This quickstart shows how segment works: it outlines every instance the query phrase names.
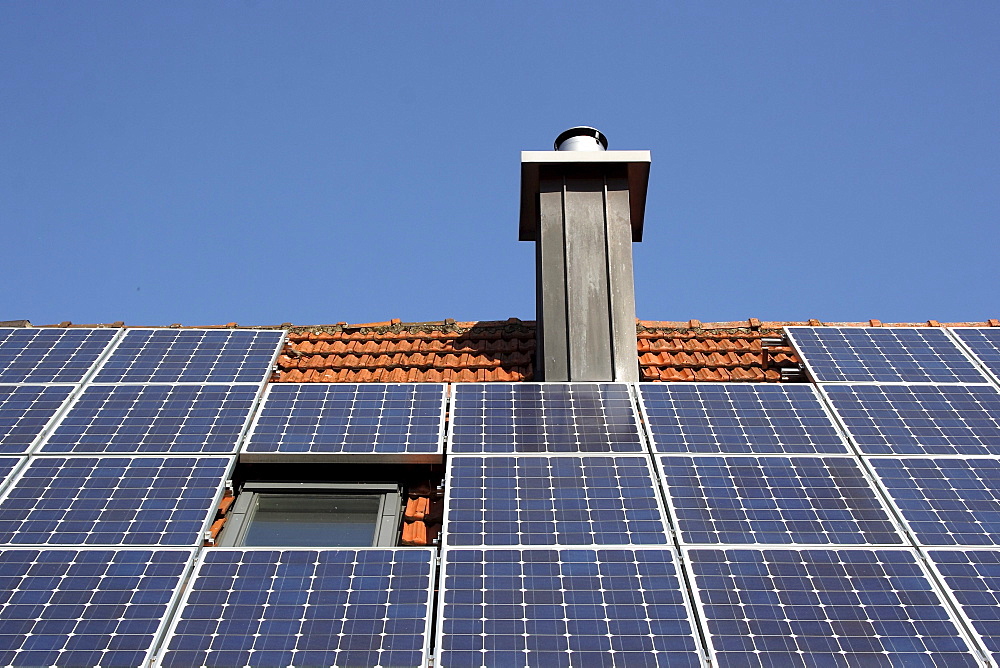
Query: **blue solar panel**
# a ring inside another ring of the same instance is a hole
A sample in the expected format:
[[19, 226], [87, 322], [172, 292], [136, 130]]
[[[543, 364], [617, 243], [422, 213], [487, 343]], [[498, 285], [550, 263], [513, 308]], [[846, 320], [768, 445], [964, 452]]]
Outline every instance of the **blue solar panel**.
[[180, 458], [129, 457], [71, 458], [40, 457], [31, 459], [28, 466], [14, 482], [0, 503], [0, 543], [23, 545], [169, 545], [188, 546], [200, 544], [203, 531], [220, 493], [231, 460], [225, 457]]
[[402, 453], [442, 453], [443, 444], [445, 386], [436, 384], [271, 384], [243, 449], [245, 453], [317, 454]]
[[444, 667], [490, 666], [495, 668], [620, 666], [625, 667], [693, 667], [701, 665], [697, 642], [674, 556], [668, 549], [453, 549], [445, 551], [437, 665]]
[[638, 456], [552, 456], [546, 457], [452, 456], [450, 460], [445, 523], [446, 544], [452, 546], [485, 545], [613, 545], [664, 544], [668, 542], [667, 531], [648, 457]]
[[74, 328], [0, 328], [0, 383], [41, 383], [56, 382], [75, 383], [81, 381], [120, 330], [108, 328], [100, 329]]
[[260, 383], [269, 376], [275, 355], [284, 338], [284, 332], [271, 330], [192, 330], [170, 329], [130, 329], [103, 365], [95, 378], [95, 382], [122, 383], [187, 382], [200, 383], [209, 382], [232, 383], [241, 382]]
[[798, 544], [902, 544], [902, 538], [857, 462], [852, 457], [664, 457], [660, 459], [669, 500], [683, 541], [689, 544], [764, 544], [775, 543]]
[[1000, 328], [954, 328], [950, 329], [965, 345], [969, 347], [975, 356], [996, 378], [1000, 380]]
[[250, 418], [259, 387], [246, 385], [123, 385], [119, 386], [89, 385], [42, 446], [41, 453], [109, 453], [132, 454], [177, 453], [235, 453], [239, 437]]
[[73, 387], [65, 385], [39, 386], [22, 385], [24, 386], [0, 386], [0, 454], [17, 454], [26, 452], [73, 391]]
[[961, 382], [980, 383], [987, 382], [986, 378], [941, 328], [785, 327], [785, 331], [814, 379], [819, 382]]
[[421, 667], [427, 664], [434, 551], [410, 548], [406, 549], [336, 550], [206, 550], [166, 641], [160, 665], [167, 667], [211, 666], [366, 666]]
[[991, 653], [994, 663], [1000, 664], [1000, 552], [993, 550], [935, 550], [928, 553], [946, 585], [959, 604], [961, 610], [985, 644], [987, 650]]
[[449, 453], [478, 453], [645, 452], [629, 391], [625, 384], [605, 383], [539, 384], [528, 383], [515, 384], [459, 384], [455, 386], [452, 411], [452, 430]]
[[41, 550], [7, 549], [0, 552], [0, 664], [7, 666], [145, 666], [191, 555], [189, 550]]
[[27, 460], [27, 458], [15, 457], [6, 457], [0, 456], [0, 489], [10, 480], [11, 474], [22, 462]]
[[910, 551], [858, 549], [822, 550], [689, 549], [685, 552], [694, 573], [694, 587], [716, 663], [719, 667], [828, 666], [975, 666], [979, 665], [940, 597]]
[[836, 412], [863, 453], [876, 455], [885, 454], [1000, 454], [1000, 392], [993, 386], [927, 385], [900, 386], [896, 385], [826, 385], [824, 389]]
[[1000, 461], [993, 459], [870, 458], [870, 462], [921, 545], [929, 546], [1000, 544]]
[[742, 384], [732, 383], [658, 384], [640, 384], [639, 389], [655, 451], [665, 453], [683, 452], [698, 453], [753, 454], [772, 454], [847, 453], [847, 446], [810, 385]]

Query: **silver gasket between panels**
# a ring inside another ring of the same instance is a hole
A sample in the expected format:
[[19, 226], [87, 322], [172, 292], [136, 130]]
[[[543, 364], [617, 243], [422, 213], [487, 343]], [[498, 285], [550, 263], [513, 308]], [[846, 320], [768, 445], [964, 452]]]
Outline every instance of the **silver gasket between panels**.
[[[641, 389], [637, 386], [636, 393], [644, 425], [644, 430], [652, 455], [678, 456], [697, 456], [728, 455], [765, 456], [769, 455], [788, 456], [798, 456], [798, 453], [785, 451], [781, 452], [757, 453], [752, 452], [738, 453], [727, 453], [721, 445], [719, 451], [714, 453], [708, 452], [661, 452], [657, 450], [657, 443], [653, 433], [651, 421], [644, 403]], [[815, 384], [807, 384], [801, 383], [794, 386], [809, 387], [811, 393], [829, 420], [843, 448], [842, 452], [821, 453], [816, 451], [800, 453], [804, 456], [813, 455], [827, 455], [831, 456], [852, 454], [851, 444], [846, 437], [844, 430], [833, 414], [830, 407], [817, 390]], [[685, 386], [693, 385], [698, 386], [729, 386], [746, 385], [746, 383], [726, 383], [698, 382], [696, 383], [685, 383]], [[783, 387], [779, 384], [772, 387]]]
[[970, 636], [961, 619], [957, 616], [950, 599], [935, 578], [923, 556], [916, 547], [906, 546], [879, 547], [865, 546], [829, 545], [814, 547], [779, 545], [765, 547], [722, 544], [714, 546], [685, 546], [681, 548], [682, 559], [691, 574], [690, 582], [692, 598], [698, 613], [698, 619], [703, 624], [702, 633], [706, 641], [710, 664], [718, 666], [718, 658], [704, 605], [699, 595], [702, 590], [698, 587], [694, 564], [689, 555], [693, 551], [725, 551], [733, 549], [743, 549], [760, 552], [775, 551], [840, 551], [844, 550], [861, 551], [896, 551], [909, 553], [925, 578], [932, 591], [937, 594], [941, 608], [948, 614], [957, 634], [966, 643], [968, 651], [980, 662], [984, 661], [977, 638]]
[[[777, 548], [800, 549], [839, 549], [843, 547], [871, 547], [877, 549], [911, 547], [912, 538], [905, 530], [906, 526], [897, 515], [898, 511], [885, 497], [880, 482], [860, 459], [851, 453], [817, 454], [809, 454], [805, 455], [776, 453], [763, 455], [747, 454], [682, 454], [675, 453], [666, 455], [660, 454], [656, 456], [656, 469], [677, 541], [679, 547], [724, 548], [740, 546], [767, 549]], [[798, 543], [794, 542], [772, 543], [690, 543], [685, 541], [682, 527], [668, 487], [662, 460], [679, 457], [696, 458], [752, 458], [819, 459], [839, 458], [853, 461], [870, 487], [878, 504], [886, 515], [886, 520], [892, 525], [894, 533], [900, 538], [900, 543]]]
[[514, 382], [504, 383], [492, 382], [458, 383], [453, 384], [451, 405], [452, 413], [449, 423], [445, 452], [450, 456], [481, 455], [487, 456], [492, 455], [509, 456], [516, 455], [605, 455], [625, 455], [648, 454], [648, 446], [645, 450], [640, 449], [633, 453], [625, 452], [610, 452], [605, 453], [590, 451], [568, 452], [550, 452], [546, 451], [532, 452], [522, 452], [514, 451], [506, 453], [490, 452], [452, 452], [455, 422], [454, 415], [454, 399], [459, 386], [533, 386], [614, 385], [623, 386], [632, 406], [632, 418], [639, 436], [641, 449], [645, 429], [637, 412], [638, 406], [633, 388], [634, 383], [628, 383], [620, 381], [568, 381], [540, 382]]
[[73, 551], [152, 552], [187, 552], [188, 556], [172, 592], [169, 600], [165, 605], [165, 610], [146, 650], [142, 666], [148, 666], [161, 642], [169, 623], [173, 618], [182, 593], [187, 587], [195, 561], [194, 557], [200, 548], [193, 547], [171, 546], [96, 546], [90, 545], [84, 546], [72, 545], [50, 546], [20, 546], [0, 546], [0, 552], [23, 551]]
[[[666, 551], [670, 553], [675, 569], [674, 577], [683, 599], [683, 606], [687, 615], [691, 636], [694, 641], [696, 654], [702, 664], [706, 665], [707, 638], [699, 621], [692, 594], [684, 574], [685, 563], [679, 554], [679, 550], [674, 544], [652, 545], [642, 545], [538, 545], [522, 546], [518, 545], [496, 546], [457, 546], [441, 548], [438, 600], [435, 612], [436, 620], [434, 666], [438, 668], [449, 668], [442, 661], [444, 631], [443, 633], [447, 575], [448, 556], [450, 552], [469, 551], [496, 552], [518, 550], [552, 550], [557, 552], [571, 550], [595, 550]], [[595, 563], [606, 563], [595, 560]]]
[[[889, 385], [925, 385], [956, 384], [975, 385], [990, 384], [990, 378], [983, 371], [982, 367], [975, 358], [969, 356], [965, 348], [957, 343], [957, 338], [947, 331], [948, 328], [916, 327], [899, 326], [881, 327], [859, 326], [817, 326], [793, 325], [784, 327], [783, 331], [793, 349], [800, 359], [810, 381], [814, 384], [866, 384]], [[974, 382], [950, 381], [943, 383], [932, 381], [870, 381], [848, 380], [823, 380], [816, 378], [811, 369], [811, 363], [801, 349], [800, 344], [795, 340], [794, 329], [816, 329], [833, 330], [856, 329], [887, 330], [918, 330], [944, 331], [945, 339], [957, 346], [959, 352], [970, 362], [972, 367], [984, 378], [981, 382]]]
[[1000, 665], [988, 648], [982, 635], [976, 630], [974, 621], [968, 616], [954, 591], [947, 583], [946, 578], [930, 555], [930, 551], [965, 552], [989, 552], [1000, 553], [1000, 546], [980, 546], [917, 547], [918, 552], [924, 562], [926, 567], [932, 574], [940, 590], [944, 592], [947, 601], [953, 612], [961, 621], [967, 634], [973, 638], [981, 655], [981, 660], [988, 665], [993, 666]]
[[29, 453], [33, 456], [70, 456], [87, 457], [104, 455], [139, 456], [212, 455], [232, 455], [238, 453], [251, 422], [257, 411], [265, 385], [264, 383], [256, 384], [257, 389], [241, 428], [234, 441], [232, 448], [223, 452], [189, 451], [166, 451], [150, 453], [111, 453], [98, 451], [42, 452], [49, 439], [58, 429], [71, 411], [91, 387], [103, 388], [154, 387], [199, 387], [218, 388], [222, 387], [249, 388], [256, 385], [249, 383], [87, 383], [82, 386], [60, 409], [47, 426], [47, 430], [43, 438], [37, 439]]
[[979, 358], [978, 354], [974, 351], [970, 345], [960, 338], [956, 330], [981, 330], [998, 329], [989, 327], [959, 326], [943, 328], [952, 339], [959, 347], [966, 356], [970, 358], [975, 366], [995, 385], [1000, 385], [1000, 376], [989, 368], [985, 362]]
[[[444, 461], [445, 453], [444, 442], [449, 402], [448, 385], [443, 383], [268, 383], [255, 409], [253, 417], [243, 435], [238, 452], [240, 462], [251, 463], [313, 463], [392, 464], [399, 463], [422, 464], [438, 464]], [[248, 452], [244, 449], [255, 433], [273, 388], [278, 387], [321, 387], [326, 386], [349, 387], [418, 386], [431, 386], [441, 389], [441, 407], [436, 451], [428, 453], [329, 452]]]
[[[442, 548], [461, 549], [518, 549], [528, 547], [551, 548], [555, 547], [588, 549], [593, 548], [600, 549], [606, 547], [632, 548], [641, 546], [652, 547], [673, 545], [673, 531], [670, 518], [664, 504], [664, 492], [657, 478], [658, 474], [651, 456], [644, 453], [558, 453], [554, 454], [514, 453], [463, 454], [449, 455], [443, 499], [444, 507], [439, 541]], [[664, 532], [665, 542], [661, 544], [651, 544], [645, 543], [633, 545], [617, 543], [611, 544], [565, 544], [555, 543], [551, 545], [523, 545], [518, 543], [507, 545], [448, 545], [450, 516], [451, 510], [449, 502], [454, 485], [453, 480], [455, 468], [449, 464], [458, 458], [496, 459], [503, 458], [540, 458], [609, 458], [613, 459], [632, 458], [640, 458], [645, 460], [660, 517], [660, 524]]]
[[923, 453], [901, 454], [888, 453], [880, 454], [867, 453], [862, 451], [862, 447], [855, 436], [837, 410], [832, 399], [826, 389], [827, 386], [840, 387], [860, 386], [879, 387], [987, 387], [996, 391], [1000, 398], [1000, 389], [990, 383], [888, 383], [866, 382], [840, 382], [836, 383], [816, 383], [815, 386], [818, 390], [822, 400], [834, 422], [857, 456], [865, 458], [904, 457], [924, 457], [933, 458], [942, 457], [975, 458], [979, 457], [994, 458], [1000, 455], [983, 454], [979, 455], [944, 454], [927, 454]]
[[435, 591], [439, 574], [437, 548], [429, 547], [348, 547], [341, 548], [303, 547], [207, 547], [201, 549], [189, 569], [185, 579], [183, 595], [178, 598], [170, 615], [166, 618], [170, 624], [164, 624], [164, 630], [152, 658], [151, 666], [159, 666], [181, 620], [180, 612], [186, 605], [194, 590], [193, 584], [205, 562], [207, 555], [214, 551], [243, 552], [366, 552], [378, 551], [399, 552], [427, 552], [429, 565], [427, 598], [423, 649], [422, 654], [424, 667], [429, 663], [432, 624], [436, 609]]
[[189, 545], [153, 545], [110, 543], [81, 544], [71, 543], [0, 543], [0, 549], [17, 548], [39, 549], [44, 548], [57, 549], [83, 547], [91, 547], [107, 549], [118, 548], [144, 548], [148, 549], [201, 547], [214, 518], [214, 513], [222, 499], [233, 473], [237, 459], [236, 455], [189, 455], [159, 454], [135, 455], [123, 454], [101, 455], [77, 455], [69, 456], [57, 454], [53, 455], [34, 455], [18, 458], [23, 460], [8, 477], [5, 483], [0, 484], [0, 506], [7, 499], [17, 483], [23, 478], [31, 462], [52, 459], [168, 459], [172, 458], [227, 460], [228, 464], [222, 475], [211, 505], [205, 510], [206, 518], [198, 534], [196, 543]]
[[[118, 336], [114, 339], [94, 366], [84, 381], [87, 385], [157, 385], [161, 384], [180, 385], [255, 385], [268, 383], [273, 372], [278, 358], [287, 340], [288, 330], [278, 329], [229, 328], [221, 329], [153, 327], [122, 327]], [[103, 369], [109, 359], [123, 343], [130, 331], [146, 331], [199, 332], [281, 332], [280, 337], [262, 378], [258, 381], [187, 381], [183, 382], [161, 381], [117, 381], [91, 382]]]

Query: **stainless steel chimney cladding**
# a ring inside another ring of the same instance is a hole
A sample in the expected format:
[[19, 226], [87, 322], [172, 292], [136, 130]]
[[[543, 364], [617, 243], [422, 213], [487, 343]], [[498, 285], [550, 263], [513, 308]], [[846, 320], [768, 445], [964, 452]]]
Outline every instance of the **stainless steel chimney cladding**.
[[605, 136], [597, 129], [587, 126], [577, 126], [562, 132], [556, 139], [554, 143], [554, 149], [558, 151], [605, 151], [609, 145]]

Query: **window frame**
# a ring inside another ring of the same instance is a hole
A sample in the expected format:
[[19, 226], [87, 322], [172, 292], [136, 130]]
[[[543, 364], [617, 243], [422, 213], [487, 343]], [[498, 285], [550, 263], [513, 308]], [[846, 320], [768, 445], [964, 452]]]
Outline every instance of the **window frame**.
[[[402, 489], [398, 483], [382, 482], [350, 483], [328, 482], [280, 482], [255, 480], [244, 483], [228, 515], [228, 519], [215, 546], [222, 547], [242, 547], [258, 508], [258, 496], [262, 494], [276, 494], [292, 496], [299, 494], [322, 495], [378, 496], [380, 501], [375, 523], [375, 529], [371, 545], [358, 545], [349, 547], [397, 547], [399, 538], [399, 529], [402, 518]], [[317, 547], [313, 545], [290, 545], [254, 546], [266, 548]]]

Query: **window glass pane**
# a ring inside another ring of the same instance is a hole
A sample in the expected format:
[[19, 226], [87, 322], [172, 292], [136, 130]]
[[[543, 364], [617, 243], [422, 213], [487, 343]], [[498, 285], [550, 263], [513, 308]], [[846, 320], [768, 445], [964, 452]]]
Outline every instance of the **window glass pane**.
[[243, 542], [247, 546], [346, 547], [364, 547], [372, 545], [382, 495], [257, 494], [257, 505]]

